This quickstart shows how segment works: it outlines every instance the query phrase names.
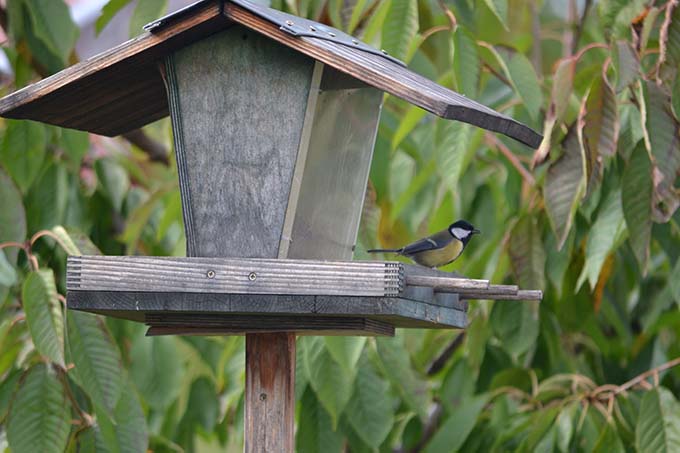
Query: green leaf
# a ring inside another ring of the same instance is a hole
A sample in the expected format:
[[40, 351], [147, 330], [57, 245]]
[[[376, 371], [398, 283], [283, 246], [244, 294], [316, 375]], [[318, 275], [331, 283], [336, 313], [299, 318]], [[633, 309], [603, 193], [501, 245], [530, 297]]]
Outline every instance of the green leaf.
[[615, 41], [615, 48], [611, 51], [613, 65], [616, 71], [617, 76], [616, 87], [616, 92], [618, 93], [633, 83], [639, 75], [640, 65], [637, 55], [631, 44], [626, 41]]
[[677, 2], [667, 2], [666, 11], [664, 21], [661, 27], [659, 39], [660, 43], [660, 60], [665, 65], [673, 69], [674, 75], [677, 75], [678, 67], [680, 64], [680, 8]]
[[613, 250], [619, 241], [625, 231], [620, 191], [616, 190], [612, 190], [602, 204], [595, 222], [591, 228], [586, 242], [585, 257], [586, 261], [577, 283], [579, 289], [586, 279], [589, 281], [591, 289], [595, 288], [601, 270], [606, 258]]
[[90, 146], [89, 133], [72, 129], [61, 129], [61, 146], [72, 164], [73, 171], [79, 171], [83, 158], [87, 153]]
[[669, 390], [659, 387], [649, 391], [643, 396], [636, 431], [636, 449], [641, 453], [663, 453], [680, 451], [680, 405]]
[[513, 270], [520, 286], [527, 289], [543, 289], [545, 285], [544, 267], [546, 259], [541, 238], [540, 229], [536, 223], [536, 219], [528, 215], [524, 215], [515, 225], [510, 234], [508, 250]]
[[418, 30], [418, 6], [416, 0], [391, 0], [389, 9], [383, 25], [382, 38], [382, 47], [393, 57], [403, 60], [406, 56], [409, 48]]
[[[2, 209], [0, 209], [0, 243], [12, 241], [22, 243], [26, 238], [27, 231], [26, 224], [26, 215], [22, 201], [22, 196], [12, 180], [0, 165], [0, 200], [2, 200]], [[19, 251], [16, 247], [8, 247], [3, 250], [11, 264], [17, 263], [16, 262]]]
[[554, 113], [555, 122], [561, 122], [569, 105], [569, 101], [573, 93], [573, 85], [577, 59], [570, 57], [559, 61], [553, 77], [553, 82], [551, 95], [552, 101], [552, 106]]
[[522, 53], [504, 48], [496, 48], [489, 46], [488, 48], [497, 60], [501, 67], [505, 75], [520, 98], [524, 106], [532, 119], [536, 120], [543, 104], [543, 95], [541, 89], [541, 85], [531, 62]]
[[168, 0], [138, 0], [130, 20], [130, 37], [132, 38], [137, 36], [143, 32], [143, 26], [163, 16], [167, 8]]
[[352, 375], [356, 373], [356, 365], [360, 357], [367, 339], [366, 337], [327, 336], [322, 338], [324, 339], [326, 349], [337, 363], [343, 368], [345, 372]]
[[508, 14], [508, 0], [485, 0], [483, 1], [505, 29], [508, 30], [507, 20]]
[[111, 202], [113, 207], [119, 212], [121, 211], [123, 202], [127, 193], [130, 188], [130, 182], [129, 177], [124, 168], [112, 159], [99, 159], [95, 163], [95, 169], [103, 192]]
[[64, 323], [62, 311], [57, 295], [53, 271], [49, 269], [43, 269], [30, 273], [23, 284], [22, 293], [22, 300], [28, 326], [34, 344], [39, 353], [64, 367]]
[[459, 25], [453, 35], [454, 47], [454, 57], [453, 62], [454, 72], [457, 83], [457, 87], [459, 92], [474, 99], [478, 93], [479, 80], [481, 71], [481, 64], [478, 52], [478, 47], [473, 35], [463, 26]]
[[680, 170], [680, 127], [671, 112], [669, 95], [663, 89], [650, 80], [641, 82], [643, 102], [642, 107], [642, 118], [645, 143], [654, 167], [655, 205], [653, 212], [655, 216], [655, 221], [664, 222], [670, 218], [680, 204], [680, 196], [674, 184], [677, 175]]
[[70, 12], [63, 0], [23, 0], [25, 5], [28, 10], [31, 21], [33, 34], [52, 53], [61, 60], [62, 63], [66, 63], [79, 35], [79, 30], [71, 18]]
[[582, 134], [583, 138], [583, 143], [591, 156], [596, 159], [600, 156], [612, 156], [616, 153], [619, 128], [619, 124], [616, 97], [604, 77], [596, 77], [591, 86], [580, 115], [583, 126]]
[[59, 243], [60, 245], [68, 255], [77, 256], [82, 254], [78, 247], [67, 231], [60, 225], [59, 225], [52, 228], [51, 232], [59, 239]]
[[368, 445], [377, 449], [383, 442], [392, 428], [394, 413], [388, 393], [389, 385], [378, 376], [367, 361], [363, 360], [359, 366], [352, 396], [345, 410], [349, 422], [360, 438]]
[[497, 301], [494, 304], [490, 317], [490, 321], [496, 335], [500, 341], [503, 348], [516, 357], [531, 349], [535, 344], [539, 330], [539, 323], [537, 310], [532, 305], [525, 303], [509, 301]]
[[319, 337], [308, 337], [304, 349], [304, 363], [311, 387], [315, 392], [319, 400], [330, 416], [333, 428], [336, 428], [341, 414], [351, 397], [354, 377], [354, 373], [347, 373], [332, 357], [324, 345], [323, 339]]
[[14, 180], [22, 193], [26, 193], [38, 175], [46, 155], [47, 136], [43, 125], [32, 121], [7, 120], [8, 124], [0, 151], [0, 161]]
[[333, 429], [331, 418], [317, 399], [310, 388], [304, 394], [301, 400], [301, 408], [299, 418], [299, 425], [296, 437], [296, 450], [300, 453], [341, 453], [343, 446], [343, 436], [338, 432]]
[[471, 130], [470, 125], [457, 121], [452, 121], [437, 119], [437, 143], [436, 148], [437, 172], [447, 190], [454, 191], [457, 189], [459, 179], [471, 157], [471, 153], [474, 153], [474, 148], [470, 146]]
[[[101, 251], [95, 246], [87, 235], [81, 231], [74, 228], [66, 228], [65, 230], [71, 240], [76, 247], [79, 255], [102, 255]], [[60, 227], [55, 227], [53, 231], [57, 229]]]
[[96, 22], [95, 28], [96, 34], [99, 34], [113, 18], [119, 11], [133, 0], [109, 0], [108, 2], [102, 9], [101, 15], [99, 17]]
[[544, 190], [544, 194], [546, 210], [550, 224], [557, 238], [557, 249], [561, 250], [567, 238], [572, 225], [575, 213], [584, 194], [586, 186], [585, 173], [585, 165], [583, 153], [579, 144], [575, 128], [572, 127], [562, 143], [563, 153], [557, 160], [550, 165], [547, 173]]
[[118, 349], [102, 319], [92, 314], [69, 310], [67, 315], [68, 335], [68, 351], [75, 366], [71, 373], [73, 378], [87, 393], [96, 405], [103, 407], [111, 413], [115, 408], [122, 391], [122, 381], [123, 369]]
[[149, 338], [141, 336], [134, 339], [130, 353], [131, 369], [131, 378], [140, 392], [144, 396], [145, 402], [158, 411], [163, 411], [174, 402], [179, 393], [182, 376], [181, 369], [177, 367], [175, 362], [177, 339], [172, 337], [155, 337]]
[[9, 287], [16, 283], [17, 279], [17, 273], [13, 266], [9, 262], [5, 254], [0, 252], [0, 287]]
[[614, 424], [607, 422], [597, 441], [593, 450], [593, 453], [626, 453], [616, 428]]
[[629, 241], [643, 274], [646, 276], [652, 227], [652, 206], [653, 186], [651, 164], [647, 152], [641, 143], [633, 152], [624, 172], [622, 180], [622, 207], [624, 216], [629, 233]]
[[46, 364], [38, 364], [33, 367], [22, 377], [19, 389], [15, 395], [10, 410], [7, 428], [7, 436], [12, 453], [18, 453], [61, 453], [65, 450], [70, 430], [70, 405], [64, 391], [62, 384], [53, 369]]
[[392, 338], [377, 338], [375, 343], [376, 345], [377, 357], [383, 370], [383, 374], [397, 390], [407, 405], [420, 417], [422, 421], [426, 421], [430, 398], [427, 382], [419, 376], [410, 360], [408, 351], [404, 345], [402, 336], [399, 335]]
[[11, 401], [16, 393], [17, 388], [23, 373], [19, 370], [14, 370], [4, 376], [2, 381], [0, 381], [0, 424], [5, 424]]
[[427, 445], [425, 449], [425, 453], [444, 453], [453, 452], [459, 450], [469, 435], [475, 425], [477, 419], [482, 411], [488, 400], [488, 395], [484, 394], [473, 397], [467, 398], [460, 403], [451, 413], [434, 435], [432, 439]]
[[147, 424], [137, 395], [133, 385], [127, 379], [122, 383], [125, 390], [121, 394], [116, 404], [112, 418], [96, 406], [97, 426], [95, 431], [97, 450], [110, 453], [143, 452], [147, 451], [148, 439]]
[[56, 225], [63, 224], [67, 201], [68, 185], [68, 175], [65, 167], [57, 163], [52, 163], [43, 171], [31, 188], [26, 198], [26, 204], [27, 218], [29, 222], [29, 231], [34, 232], [45, 229], [50, 229]]
[[405, 114], [403, 114], [396, 130], [392, 136], [391, 147], [392, 150], [396, 150], [402, 142], [413, 130], [427, 114], [427, 112], [421, 108], [416, 106], [410, 106]]
[[673, 268], [669, 277], [669, 281], [673, 297], [676, 302], [680, 304], [680, 260], [678, 260]]

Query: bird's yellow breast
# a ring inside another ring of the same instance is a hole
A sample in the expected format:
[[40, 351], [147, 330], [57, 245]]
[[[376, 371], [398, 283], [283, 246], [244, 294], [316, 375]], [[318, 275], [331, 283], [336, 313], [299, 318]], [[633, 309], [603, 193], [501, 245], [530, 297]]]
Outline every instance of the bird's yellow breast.
[[434, 250], [429, 250], [419, 253], [418, 253], [411, 257], [417, 263], [427, 267], [441, 267], [455, 260], [461, 253], [464, 247], [462, 242], [454, 238], [449, 244], [442, 248]]

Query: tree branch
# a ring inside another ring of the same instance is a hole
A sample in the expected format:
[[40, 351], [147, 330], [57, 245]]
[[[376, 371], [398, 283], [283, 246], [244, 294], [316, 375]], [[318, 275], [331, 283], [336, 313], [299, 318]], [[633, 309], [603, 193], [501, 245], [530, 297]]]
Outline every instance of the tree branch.
[[427, 371], [427, 375], [430, 376], [437, 374], [445, 366], [448, 361], [459, 348], [462, 344], [464, 340], [466, 335], [465, 331], [462, 331], [442, 352], [430, 365]]
[[511, 150], [506, 146], [496, 137], [492, 134], [487, 132], [485, 135], [485, 139], [489, 145], [494, 147], [505, 156], [508, 160], [517, 170], [530, 187], [535, 185], [535, 180], [533, 176], [521, 163]]
[[571, 55], [575, 54], [578, 47], [579, 42], [585, 26], [585, 22], [590, 9], [592, 5], [592, 0], [586, 0], [585, 3], [583, 12], [574, 32], [573, 39], [571, 45]]
[[146, 153], [149, 157], [151, 161], [158, 162], [169, 165], [168, 151], [164, 145], [148, 136], [142, 129], [136, 129], [131, 131], [127, 132], [122, 135], [126, 140]]

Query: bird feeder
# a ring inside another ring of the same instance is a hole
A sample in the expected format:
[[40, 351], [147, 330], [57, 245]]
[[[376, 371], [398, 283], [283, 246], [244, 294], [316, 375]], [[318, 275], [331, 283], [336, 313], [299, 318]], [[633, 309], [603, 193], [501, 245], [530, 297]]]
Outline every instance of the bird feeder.
[[444, 118], [462, 121], [509, 136], [535, 149], [542, 137], [526, 126], [410, 71], [403, 63], [334, 28], [242, 0], [203, 0], [146, 26], [141, 36], [0, 99], [0, 115], [10, 118], [29, 119], [110, 136], [133, 130], [171, 114], [187, 244], [187, 258], [87, 256], [69, 258], [67, 269], [68, 308], [148, 323], [150, 335], [169, 334], [223, 335], [246, 334], [246, 451], [292, 451], [295, 350], [295, 335], [393, 335], [395, 328], [465, 328], [468, 298], [540, 299], [540, 291], [523, 291], [514, 286], [497, 285], [396, 262], [352, 260], [384, 92], [389, 93]]

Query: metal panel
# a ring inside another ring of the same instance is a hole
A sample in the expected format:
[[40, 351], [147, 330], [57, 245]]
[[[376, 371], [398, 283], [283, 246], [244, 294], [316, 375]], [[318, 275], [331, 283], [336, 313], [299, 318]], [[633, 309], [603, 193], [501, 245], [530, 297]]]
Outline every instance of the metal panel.
[[295, 216], [287, 258], [327, 259], [351, 259], [356, 239], [380, 112], [383, 93], [371, 87], [344, 89], [333, 84], [333, 80], [339, 80], [333, 69], [326, 66], [321, 83], [326, 89], [319, 92]]
[[167, 60], [170, 105], [172, 113], [187, 240], [187, 255], [192, 256], [217, 257], [277, 257], [292, 176], [301, 135], [314, 64], [313, 60], [242, 27], [234, 27], [181, 50]]

